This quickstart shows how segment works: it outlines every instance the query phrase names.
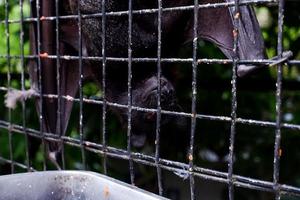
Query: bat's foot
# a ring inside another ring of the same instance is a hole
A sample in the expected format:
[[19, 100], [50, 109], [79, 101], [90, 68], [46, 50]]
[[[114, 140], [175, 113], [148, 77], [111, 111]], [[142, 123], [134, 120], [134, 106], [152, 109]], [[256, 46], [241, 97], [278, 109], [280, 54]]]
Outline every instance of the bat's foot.
[[259, 66], [249, 65], [238, 65], [237, 72], [238, 77], [242, 77], [254, 71], [259, 68]]
[[60, 168], [61, 165], [58, 163], [61, 163], [61, 152], [49, 152], [48, 155], [48, 157], [51, 162], [57, 169], [57, 170], [61, 170], [61, 166]]

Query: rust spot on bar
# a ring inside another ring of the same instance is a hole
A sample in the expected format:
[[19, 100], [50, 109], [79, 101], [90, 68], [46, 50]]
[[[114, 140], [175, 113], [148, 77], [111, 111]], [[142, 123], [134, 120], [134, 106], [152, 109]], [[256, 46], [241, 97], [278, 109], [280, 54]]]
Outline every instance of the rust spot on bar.
[[239, 19], [240, 18], [240, 14], [241, 13], [237, 12], [234, 17], [234, 19]]
[[283, 156], [282, 155], [282, 151], [281, 147], [278, 151], [279, 157]]
[[189, 161], [193, 161], [193, 155], [191, 154], [189, 154], [188, 159]]
[[237, 37], [238, 33], [238, 30], [234, 29], [233, 32], [233, 36], [236, 37]]

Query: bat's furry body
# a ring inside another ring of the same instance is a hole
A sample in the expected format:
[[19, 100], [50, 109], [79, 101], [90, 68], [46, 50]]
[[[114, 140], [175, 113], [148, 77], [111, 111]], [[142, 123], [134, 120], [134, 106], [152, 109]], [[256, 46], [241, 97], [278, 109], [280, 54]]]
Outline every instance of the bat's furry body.
[[[56, 61], [49, 59], [42, 59], [41, 65], [42, 81], [42, 88], [38, 88], [38, 76], [37, 59], [30, 64], [30, 75], [33, 87], [46, 94], [55, 94], [68, 95], [74, 97], [78, 91], [79, 73], [78, 60], [61, 60], [60, 83], [60, 88], [57, 88]], [[198, 25], [197, 29], [199, 37], [212, 42], [229, 58], [234, 57], [233, 46], [233, 13], [231, 8], [210, 8], [208, 9], [199, 9]], [[193, 36], [194, 15], [192, 10], [188, 11], [162, 12], [162, 57], [176, 57], [180, 46], [192, 40]], [[238, 50], [239, 59], [259, 59], [264, 57], [264, 45], [259, 26], [252, 8], [248, 6], [240, 6]], [[151, 14], [134, 14], [132, 26], [132, 47], [133, 57], [148, 57], [153, 58], [157, 57], [158, 34], [157, 29], [158, 21], [156, 12]], [[132, 84], [133, 88], [133, 105], [156, 108], [156, 91], [158, 85], [156, 75], [157, 70], [156, 63], [134, 63]], [[105, 42], [106, 57], [128, 57], [128, 15], [121, 16], [106, 16]], [[106, 97], [109, 101], [127, 104], [127, 62], [112, 62], [108, 61], [106, 73], [107, 86]], [[58, 122], [57, 113], [57, 101], [44, 98], [43, 107], [44, 130], [61, 135], [65, 134], [73, 103], [66, 100], [61, 100], [61, 123]], [[39, 31], [36, 25], [32, 25], [30, 30], [31, 50], [33, 54], [46, 52], [50, 55], [56, 55], [55, 21], [41, 21], [41, 26]], [[83, 54], [89, 56], [102, 56], [102, 17], [95, 18], [85, 18], [81, 20], [82, 30]], [[79, 46], [78, 29], [78, 23], [76, 19], [60, 20], [59, 35], [59, 54], [64, 55], [78, 55]], [[101, 0], [70, 0], [68, 1], [60, 1], [60, 15], [78, 14], [78, 8], [82, 14], [90, 14], [101, 13]], [[132, 133], [138, 135], [144, 132], [151, 132], [155, 124], [150, 115], [133, 113]], [[162, 81], [162, 109], [178, 110], [174, 89], [171, 83], [163, 76]], [[101, 62], [89, 61], [83, 61], [83, 79], [91, 78], [100, 84], [102, 80]], [[106, 4], [106, 12], [121, 11], [128, 11], [128, 2], [123, 0], [108, 0]], [[39, 16], [55, 16], [55, 5], [52, 1], [40, 0], [41, 7]], [[135, 0], [133, 4], [133, 10], [157, 8], [157, 1]], [[194, 5], [192, 0], [163, 0], [163, 8], [190, 5]], [[253, 69], [253, 66], [238, 66], [238, 74], [242, 75]], [[52, 142], [49, 146], [49, 152], [60, 152], [59, 145]], [[37, 52], [37, 34], [40, 30], [41, 46], [41, 52]], [[126, 123], [126, 111], [114, 109]], [[200, 0], [200, 4], [222, 2], [226, 0]], [[35, 1], [31, 2], [32, 16], [37, 17]]]

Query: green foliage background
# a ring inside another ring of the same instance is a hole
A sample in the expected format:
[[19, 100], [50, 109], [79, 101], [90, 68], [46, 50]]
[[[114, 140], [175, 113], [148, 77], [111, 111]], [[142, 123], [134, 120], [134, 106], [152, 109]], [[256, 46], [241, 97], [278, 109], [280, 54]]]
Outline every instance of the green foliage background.
[[[235, 164], [234, 173], [264, 180], [272, 181], [273, 166], [274, 128], [261, 127], [238, 124], [237, 128]], [[246, 78], [246, 84], [248, 89], [238, 90], [238, 117], [249, 119], [272, 121], [276, 120], [275, 107], [275, 90], [271, 88], [264, 90], [263, 85], [275, 85], [276, 79], [276, 68], [266, 68]], [[209, 86], [218, 81], [230, 86], [231, 70], [230, 66], [204, 65], [198, 68], [198, 78], [199, 82], [197, 112], [203, 114], [230, 116], [231, 94], [231, 89], [222, 85], [209, 90]], [[226, 172], [227, 168], [226, 158], [228, 151], [230, 124], [224, 122], [197, 120], [196, 149], [196, 165]], [[300, 187], [300, 172], [298, 168], [300, 164], [300, 133], [297, 131], [282, 129], [282, 151], [280, 177], [280, 182]], [[284, 66], [283, 103], [282, 107], [283, 113], [283, 121], [287, 123], [300, 124], [300, 97], [299, 93], [300, 79], [299, 66]], [[27, 70], [28, 59], [25, 59], [25, 66], [21, 65], [20, 59], [7, 59], [2, 56], [7, 54], [7, 43], [4, 24], [5, 14], [4, 0], [0, 0], [0, 60], [0, 87], [8, 87], [6, 74], [9, 70], [9, 61], [12, 75], [11, 88], [21, 88], [21, 74], [23, 70]], [[294, 1], [286, 1], [286, 7], [284, 31], [284, 49], [293, 51], [295, 59], [300, 60], [300, 16], [299, 12], [300, 2]], [[276, 55], [277, 39], [277, 8], [273, 6], [266, 7], [262, 6], [255, 8], [261, 25], [266, 46], [267, 57], [271, 58]], [[11, 118], [9, 119], [9, 111], [4, 105], [5, 91], [0, 90], [0, 120], [5, 121], [11, 120], [11, 123], [21, 125], [25, 123], [27, 127], [39, 130], [38, 120], [32, 98], [26, 101], [25, 119], [22, 118], [22, 106], [18, 105], [16, 109], [11, 111]], [[84, 105], [84, 132], [87, 140], [101, 143], [101, 108], [90, 105]], [[175, 84], [177, 90], [179, 101], [186, 112], [190, 112], [191, 93], [190, 89], [191, 81], [191, 66], [176, 66], [180, 75]], [[126, 149], [126, 135], [119, 122], [113, 115], [109, 114], [108, 127], [108, 143], [112, 146]], [[25, 137], [17, 133], [12, 134], [13, 159], [22, 163], [26, 163], [25, 153], [26, 149]], [[9, 29], [10, 55], [21, 55], [20, 36], [20, 23], [11, 23]], [[66, 169], [82, 169], [80, 150], [66, 146]], [[200, 40], [199, 45], [199, 58], [223, 58], [223, 55], [212, 45]], [[249, 190], [237, 189], [237, 199], [268, 199], [274, 197], [270, 194], [258, 193]], [[10, 158], [8, 140], [8, 131], [0, 127], [0, 157]], [[78, 105], [75, 105], [67, 134], [78, 139]], [[102, 172], [101, 157], [87, 152], [88, 170]], [[117, 169], [113, 166], [118, 165], [118, 161], [109, 158], [110, 165], [109, 174], [116, 177], [126, 180], [128, 173], [124, 170]], [[20, 10], [19, 3], [14, 0], [9, 0], [9, 20], [20, 19]], [[89, 83], [84, 86], [84, 97], [101, 96], [101, 93], [93, 83]], [[145, 171], [149, 174], [140, 179], [141, 185], [146, 185], [148, 180], [153, 178], [155, 173], [144, 167], [138, 166], [141, 172]], [[28, 23], [24, 25], [24, 54], [29, 56]], [[37, 169], [42, 170], [42, 162], [43, 158], [42, 151], [39, 151], [32, 165]], [[185, 151], [181, 149], [169, 156], [180, 161], [186, 162]], [[0, 163], [0, 174], [9, 174], [9, 166]], [[24, 17], [29, 17], [30, 13], [29, 3], [24, 1]], [[181, 55], [192, 55], [190, 47], [184, 47]], [[150, 153], [154, 150], [148, 147], [141, 150], [145, 153]], [[27, 89], [31, 86], [26, 74], [25, 85]], [[261, 87], [254, 86], [256, 82], [263, 84]], [[16, 172], [25, 171], [17, 167]], [[282, 199], [292, 199], [287, 196]]]

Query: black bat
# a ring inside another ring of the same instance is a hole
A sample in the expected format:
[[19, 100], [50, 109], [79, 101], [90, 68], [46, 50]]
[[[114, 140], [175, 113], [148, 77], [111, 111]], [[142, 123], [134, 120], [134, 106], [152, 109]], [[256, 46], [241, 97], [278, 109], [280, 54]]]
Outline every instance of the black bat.
[[[105, 47], [102, 47], [102, 17], [86, 17], [81, 19], [82, 41], [82, 51], [84, 56], [102, 56], [102, 49], [105, 48], [106, 57], [128, 57], [128, 15], [107, 15], [105, 29]], [[208, 8], [199, 10], [198, 25], [197, 27], [198, 37], [213, 43], [229, 58], [233, 58], [234, 54], [233, 49], [233, 24], [234, 18], [232, 8]], [[193, 40], [194, 11], [176, 11], [165, 11], [162, 15], [162, 57], [176, 57], [181, 46]], [[57, 88], [57, 80], [56, 61], [48, 58], [41, 58], [42, 90], [44, 94], [59, 94], [74, 97], [78, 91], [80, 74], [78, 60], [60, 59], [60, 88]], [[259, 59], [264, 58], [264, 44], [259, 26], [253, 9], [249, 6], [240, 6], [238, 35], [238, 55], [240, 59]], [[149, 13], [145, 14], [134, 14], [132, 24], [132, 57], [148, 57], [153, 58], [157, 57], [158, 33], [158, 20], [157, 13]], [[158, 84], [156, 63], [133, 63], [132, 92], [132, 102], [134, 106], [154, 108], [158, 105], [156, 99]], [[107, 61], [106, 66], [106, 97], [108, 101], [127, 105], [127, 62]], [[58, 103], [56, 100], [43, 98], [43, 111], [44, 131], [54, 133], [58, 135], [64, 135], [66, 130], [72, 108], [74, 102], [61, 99], [61, 122], [57, 116]], [[55, 55], [57, 46], [55, 32], [55, 20], [41, 20], [39, 31], [36, 24], [31, 24], [30, 35], [30, 40], [32, 54], [45, 53], [49, 55]], [[61, 19], [59, 26], [59, 55], [72, 55], [77, 56], [79, 52], [78, 19]], [[155, 114], [133, 111], [132, 127], [133, 141], [134, 146], [141, 146], [145, 141], [145, 136], [154, 131], [155, 123]], [[101, 13], [101, 0], [71, 0], [59, 2], [59, 15], [77, 15], [79, 8], [81, 15]], [[176, 99], [175, 90], [171, 82], [163, 76], [161, 80], [161, 107], [166, 110], [180, 110]], [[101, 61], [91, 61], [83, 60], [83, 79], [92, 79], [101, 84], [102, 76]], [[36, 1], [31, 1], [32, 17], [43, 16], [56, 16], [54, 3], [46, 0], [40, 0], [40, 14], [36, 13]], [[105, 5], [106, 12], [128, 11], [128, 2], [121, 0], [108, 0]], [[154, 9], [158, 7], [157, 1], [141, 0], [133, 0], [133, 10]], [[38, 63], [35, 59], [30, 66], [30, 75], [33, 89], [38, 90]], [[193, 0], [163, 0], [163, 8], [193, 5]], [[55, 161], [57, 155], [60, 151], [60, 144], [51, 142], [48, 147], [50, 158]], [[256, 68], [255, 66], [239, 65], [237, 73], [241, 77]], [[127, 110], [111, 108], [126, 125], [127, 119]], [[200, 0], [200, 4], [213, 3], [223, 3], [230, 0]], [[37, 53], [38, 41], [38, 30], [40, 34], [41, 48]], [[163, 118], [162, 123], [168, 122], [169, 118]], [[37, 104], [41, 101], [37, 98]]]

